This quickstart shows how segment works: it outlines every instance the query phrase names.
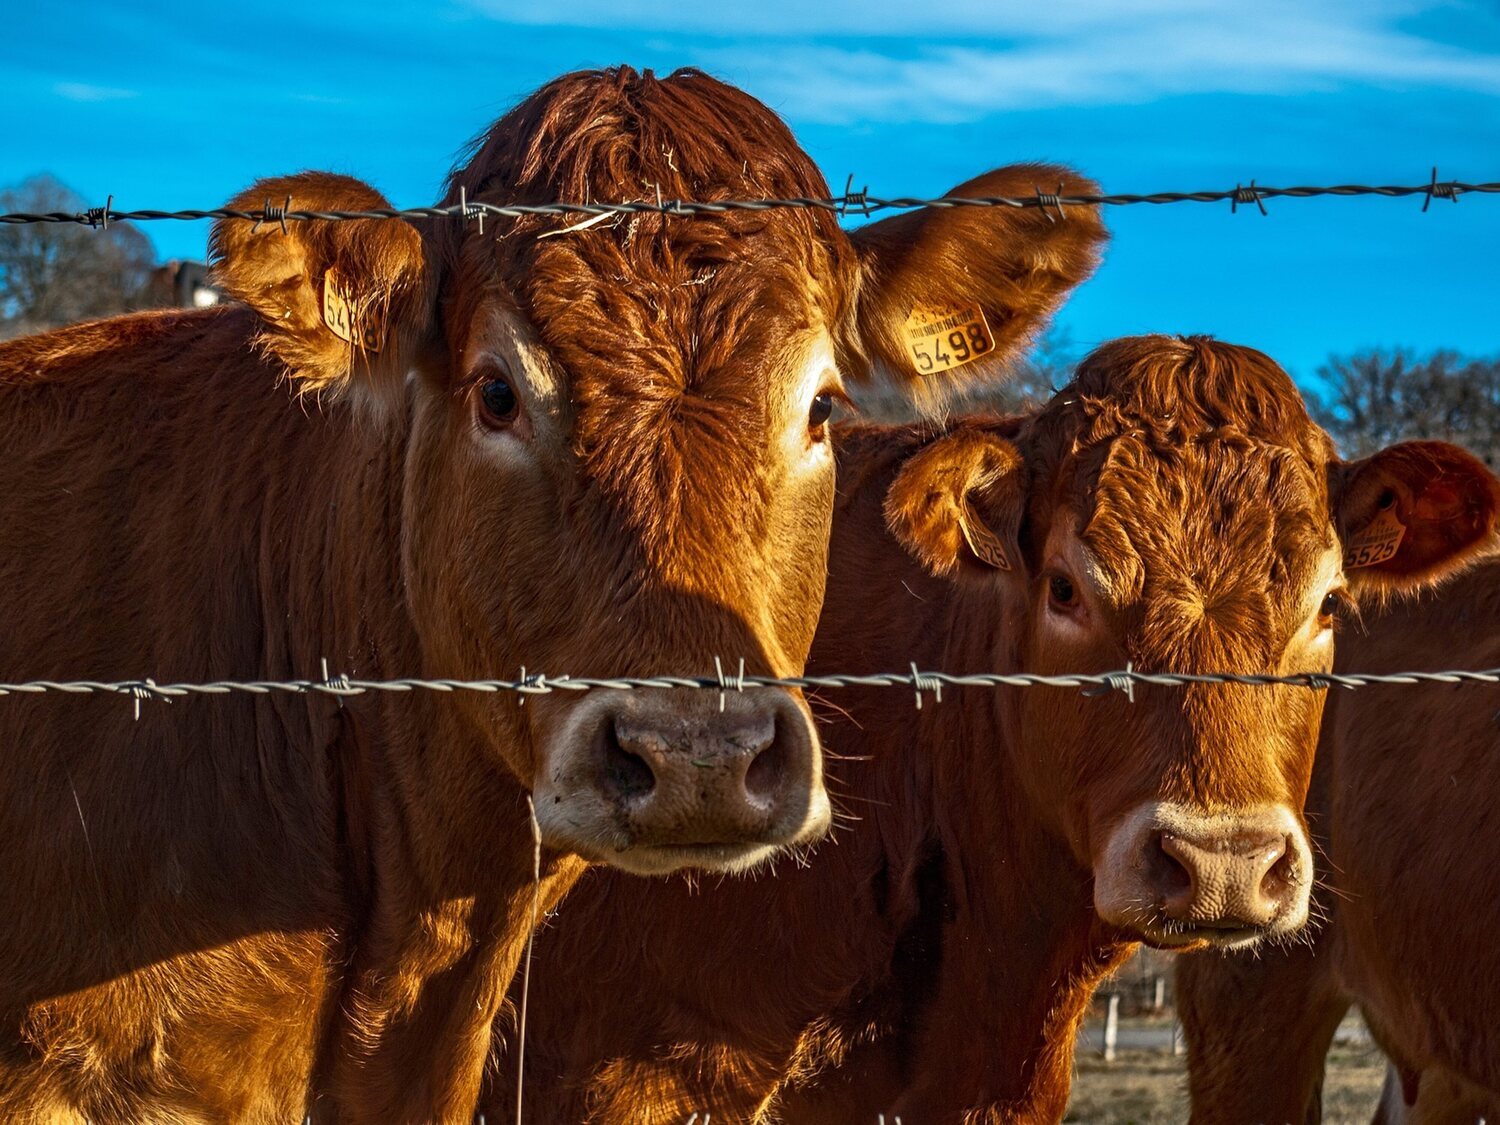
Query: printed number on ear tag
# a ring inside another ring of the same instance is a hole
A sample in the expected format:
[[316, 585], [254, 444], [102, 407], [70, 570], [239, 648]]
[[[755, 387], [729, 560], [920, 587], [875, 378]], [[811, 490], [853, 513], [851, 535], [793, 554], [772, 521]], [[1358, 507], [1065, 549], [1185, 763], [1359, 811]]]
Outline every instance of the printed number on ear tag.
[[995, 341], [979, 304], [962, 305], [916, 306], [904, 324], [903, 335], [915, 368], [919, 374], [932, 374], [951, 369], [980, 358], [995, 349]]
[[1377, 565], [1390, 559], [1396, 554], [1404, 537], [1406, 527], [1400, 521], [1393, 510], [1387, 510], [1380, 513], [1370, 525], [1350, 539], [1346, 546], [1343, 563], [1345, 570]]
[[1011, 566], [1003, 545], [993, 531], [974, 515], [966, 506], [960, 526], [966, 542], [973, 553], [983, 562], [1001, 571], [1011, 571]]
[[[347, 287], [334, 269], [330, 268], [324, 274], [322, 311], [325, 324], [337, 336], [347, 342], [357, 343], [367, 352], [378, 353], [383, 343], [384, 319], [372, 309], [365, 310], [362, 317], [356, 313], [355, 303], [351, 298]], [[360, 336], [356, 341], [356, 330]]]

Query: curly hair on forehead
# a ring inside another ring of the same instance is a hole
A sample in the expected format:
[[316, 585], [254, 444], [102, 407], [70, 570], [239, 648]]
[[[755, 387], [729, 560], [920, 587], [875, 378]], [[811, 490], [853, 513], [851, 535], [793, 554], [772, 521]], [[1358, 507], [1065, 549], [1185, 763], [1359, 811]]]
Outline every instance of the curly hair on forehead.
[[1075, 472], [1091, 481], [1103, 470], [1115, 440], [1127, 435], [1170, 465], [1188, 446], [1209, 443], [1244, 451], [1263, 445], [1287, 451], [1306, 464], [1321, 466], [1336, 458], [1333, 442], [1309, 415], [1300, 391], [1287, 373], [1263, 352], [1201, 336], [1147, 335], [1113, 340], [1099, 347], [1083, 360], [1074, 376], [1035, 416], [1025, 438], [1039, 477], [1061, 485], [1062, 462], [1073, 460]]
[[[813, 209], [681, 217], [653, 214], [617, 217], [584, 226], [574, 217], [487, 218], [482, 236], [476, 224], [444, 224], [434, 231], [444, 268], [470, 283], [450, 286], [452, 322], [464, 324], [488, 285], [500, 284], [566, 366], [586, 376], [590, 367], [645, 375], [646, 385], [611, 389], [672, 400], [701, 377], [730, 366], [748, 369], [747, 357], [763, 358], [776, 342], [759, 338], [769, 319], [785, 331], [844, 322], [850, 299], [840, 281], [854, 274], [852, 248], [833, 214]], [[447, 183], [446, 204], [460, 199], [523, 202], [692, 198], [709, 200], [743, 195], [822, 196], [829, 190], [821, 174], [779, 118], [756, 99], [697, 70], [682, 70], [663, 78], [623, 67], [564, 75], [542, 87], [475, 140]]]
[[545, 84], [470, 143], [448, 180], [450, 197], [464, 186], [472, 200], [496, 190], [513, 199], [542, 203], [546, 198], [598, 198], [600, 193], [660, 186], [665, 198], [687, 198], [689, 192], [705, 192], [708, 199], [734, 190], [777, 194], [827, 194], [827, 183], [778, 116], [755, 98], [696, 69], [684, 68], [664, 77], [622, 66], [567, 74]]
[[1260, 351], [1202, 336], [1150, 335], [1118, 339], [1102, 345], [1083, 360], [1074, 377], [1041, 412], [1077, 445], [1090, 445], [1132, 431], [1166, 451], [1189, 441], [1246, 441], [1286, 447], [1311, 462], [1333, 457], [1333, 443], [1310, 417], [1299, 389], [1280, 365]]
[[[490, 200], [518, 203], [693, 199], [710, 201], [738, 196], [826, 197], [827, 181], [776, 114], [755, 98], [696, 69], [683, 69], [661, 78], [625, 66], [567, 74], [547, 83], [473, 140], [448, 178], [443, 203]], [[648, 214], [607, 221], [589, 230], [611, 232], [622, 247], [666, 232], [676, 244], [695, 245], [691, 256], [708, 262], [723, 255], [722, 243], [770, 229], [794, 232], [806, 241], [841, 244], [837, 218], [826, 210], [796, 210], [767, 212], [734, 212], [682, 222], [671, 216]], [[516, 233], [559, 229], [577, 222], [570, 217], [536, 216], [495, 222]], [[452, 255], [471, 233], [461, 225], [450, 224]]]
[[1324, 467], [1335, 457], [1332, 442], [1308, 415], [1300, 393], [1288, 375], [1261, 352], [1201, 337], [1146, 336], [1109, 342], [1085, 359], [1076, 376], [1037, 416], [1026, 439], [1038, 479], [1052, 484], [1044, 503], [1071, 509], [1082, 522], [1082, 535], [1123, 602], [1146, 594], [1177, 606], [1167, 617], [1191, 629], [1169, 642], [1186, 660], [1189, 635], [1207, 642], [1217, 624], [1237, 626], [1245, 644], [1291, 608], [1297, 588], [1332, 541]]

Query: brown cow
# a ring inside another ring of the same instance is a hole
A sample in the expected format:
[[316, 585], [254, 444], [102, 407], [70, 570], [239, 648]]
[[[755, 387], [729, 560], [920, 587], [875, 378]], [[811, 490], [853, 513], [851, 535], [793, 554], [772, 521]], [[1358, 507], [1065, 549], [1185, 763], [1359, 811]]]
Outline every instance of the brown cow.
[[[908, 691], [844, 690], [823, 730], [833, 796], [856, 821], [802, 867], [753, 882], [637, 884], [595, 872], [539, 937], [531, 979], [525, 1087], [535, 1120], [682, 1122], [695, 1109], [722, 1121], [852, 1122], [895, 1111], [913, 1121], [1039, 1121], [1062, 1117], [1076, 1027], [1098, 978], [1140, 940], [1168, 949], [1247, 945], [1292, 934], [1305, 919], [1312, 866], [1301, 817], [1324, 695], [1303, 687], [1144, 687], [1090, 699], [1062, 687], [953, 692], [916, 710]], [[1339, 462], [1287, 376], [1260, 353], [1207, 340], [1149, 337], [1109, 343], [1084, 362], [1075, 381], [1029, 420], [967, 421], [933, 441], [914, 430], [855, 429], [843, 436], [828, 599], [809, 665], [813, 672], [890, 671], [910, 664], [953, 671], [1180, 671], [1319, 672], [1332, 666], [1332, 623], [1346, 599], [1414, 587], [1456, 566], [1492, 534], [1500, 483], [1463, 451], [1440, 444], [1399, 445], [1355, 464]], [[1361, 551], [1395, 519], [1407, 530], [1392, 556], [1344, 573], [1343, 550]], [[513, 1058], [502, 1057], [493, 1109], [508, 1107]]]
[[[1327, 923], [1314, 942], [1257, 959], [1192, 957], [1178, 967], [1182, 1010], [1187, 1031], [1195, 1122], [1318, 1121], [1324, 1055], [1350, 1002], [1359, 1003], [1375, 1036], [1398, 1070], [1382, 1120], [1396, 1121], [1407, 1106], [1414, 1121], [1468, 1122], [1500, 1119], [1500, 983], [1495, 971], [1496, 932], [1500, 929], [1500, 869], [1493, 796], [1500, 791], [1500, 736], [1493, 691], [1469, 685], [1371, 686], [1330, 699], [1310, 809], [1324, 839]], [[1490, 562], [1425, 598], [1396, 605], [1340, 641], [1339, 671], [1366, 672], [1500, 666], [1500, 563]]]
[[[822, 597], [834, 482], [826, 421], [841, 381], [878, 368], [915, 382], [906, 330], [957, 316], [966, 334], [946, 357], [975, 359], [922, 389], [994, 371], [1093, 267], [1104, 232], [1092, 210], [1056, 222], [1035, 210], [975, 209], [910, 213], [845, 234], [829, 211], [792, 209], [689, 218], [642, 216], [586, 227], [552, 216], [512, 221], [217, 223], [213, 236], [227, 293], [250, 306], [133, 316], [12, 342], [0, 349], [0, 678], [254, 679], [316, 676], [321, 663], [366, 677], [711, 673], [716, 654], [757, 674], [801, 671]], [[741, 867], [821, 834], [828, 816], [812, 722], [798, 692], [709, 693], [600, 691], [519, 698], [507, 693], [186, 699], [132, 709], [119, 699], [21, 695], [0, 701], [0, 1097], [5, 1120], [297, 1120], [307, 1111], [360, 1122], [463, 1120], [473, 1109], [492, 1026], [533, 914], [528, 788], [547, 848], [539, 905], [550, 907], [590, 859], [638, 872]], [[659, 80], [624, 69], [559, 78], [497, 122], [449, 181], [446, 202], [824, 196], [828, 186], [779, 120], [752, 98], [694, 71]], [[313, 173], [259, 183], [235, 203], [321, 210], [387, 206], [373, 189], [342, 177]], [[1019, 165], [957, 188], [966, 195], [1031, 193], [1034, 183], [1092, 186], [1058, 168]]]

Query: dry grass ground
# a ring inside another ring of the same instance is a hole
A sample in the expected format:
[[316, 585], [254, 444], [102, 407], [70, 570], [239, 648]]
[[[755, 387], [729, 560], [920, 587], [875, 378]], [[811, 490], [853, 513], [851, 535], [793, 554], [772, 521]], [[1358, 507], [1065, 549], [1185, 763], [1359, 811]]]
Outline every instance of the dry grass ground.
[[[1089, 1125], [1127, 1125], [1184, 1122], [1188, 1119], [1185, 1059], [1160, 1050], [1121, 1050], [1115, 1063], [1104, 1063], [1096, 1049], [1080, 1044], [1072, 1097], [1065, 1121]], [[1366, 1125], [1371, 1119], [1383, 1081], [1385, 1064], [1378, 1050], [1367, 1042], [1339, 1042], [1330, 1053], [1324, 1087], [1324, 1125]], [[1129, 1025], [1138, 1021], [1122, 1021], [1122, 1031]]]

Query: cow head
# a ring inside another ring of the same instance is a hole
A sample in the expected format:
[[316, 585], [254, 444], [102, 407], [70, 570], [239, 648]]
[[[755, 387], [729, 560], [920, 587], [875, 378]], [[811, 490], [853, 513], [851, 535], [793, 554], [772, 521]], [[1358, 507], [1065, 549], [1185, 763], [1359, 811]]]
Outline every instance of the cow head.
[[[1473, 456], [1435, 441], [1400, 444], [1353, 463], [1340, 461], [1286, 373], [1258, 352], [1201, 338], [1142, 337], [1111, 342], [1086, 359], [1073, 380], [1010, 441], [982, 425], [963, 426], [915, 456], [892, 485], [886, 516], [897, 536], [937, 573], [963, 573], [992, 586], [1004, 622], [994, 656], [997, 668], [1038, 673], [1097, 672], [1131, 666], [1141, 672], [1289, 674], [1331, 670], [1337, 625], [1364, 599], [1413, 591], [1464, 564], [1492, 543], [1500, 484]], [[1094, 906], [1104, 921], [1161, 946], [1232, 945], [1292, 932], [1306, 921], [1313, 866], [1302, 815], [1322, 710], [1323, 693], [1302, 686], [1140, 686], [1087, 699], [1075, 689], [1033, 688], [1007, 693], [1000, 703], [1021, 783], [1038, 814], [1094, 876]]]
[[[835, 478], [826, 422], [847, 381], [880, 370], [925, 392], [998, 370], [1094, 264], [1104, 231], [1091, 210], [1057, 223], [1039, 212], [995, 209], [906, 214], [847, 234], [826, 209], [782, 210], [699, 216], [539, 216], [501, 220], [263, 224], [222, 221], [214, 232], [224, 285], [265, 317], [259, 340], [305, 389], [361, 406], [404, 444], [403, 556], [410, 609], [431, 673], [464, 677], [514, 675], [521, 667], [553, 676], [714, 675], [716, 656], [728, 673], [797, 675], [803, 667], [822, 600]], [[735, 868], [822, 833], [829, 815], [808, 707], [797, 691], [599, 690], [528, 697], [468, 695], [461, 701], [483, 745], [531, 788], [547, 844], [645, 873], [689, 865]], [[778, 118], [745, 94], [692, 71], [660, 79], [623, 69], [566, 76], [542, 88], [482, 135], [449, 182], [445, 202], [519, 203], [825, 196], [828, 186]], [[342, 177], [308, 174], [254, 185], [236, 205], [291, 198], [294, 208], [353, 209], [387, 206], [374, 190]], [[1020, 166], [993, 172], [956, 190], [972, 196], [1032, 192], [1036, 183], [1087, 191], [1089, 184], [1059, 168]], [[906, 336], [939, 325], [948, 356], [978, 359], [927, 378]]]

